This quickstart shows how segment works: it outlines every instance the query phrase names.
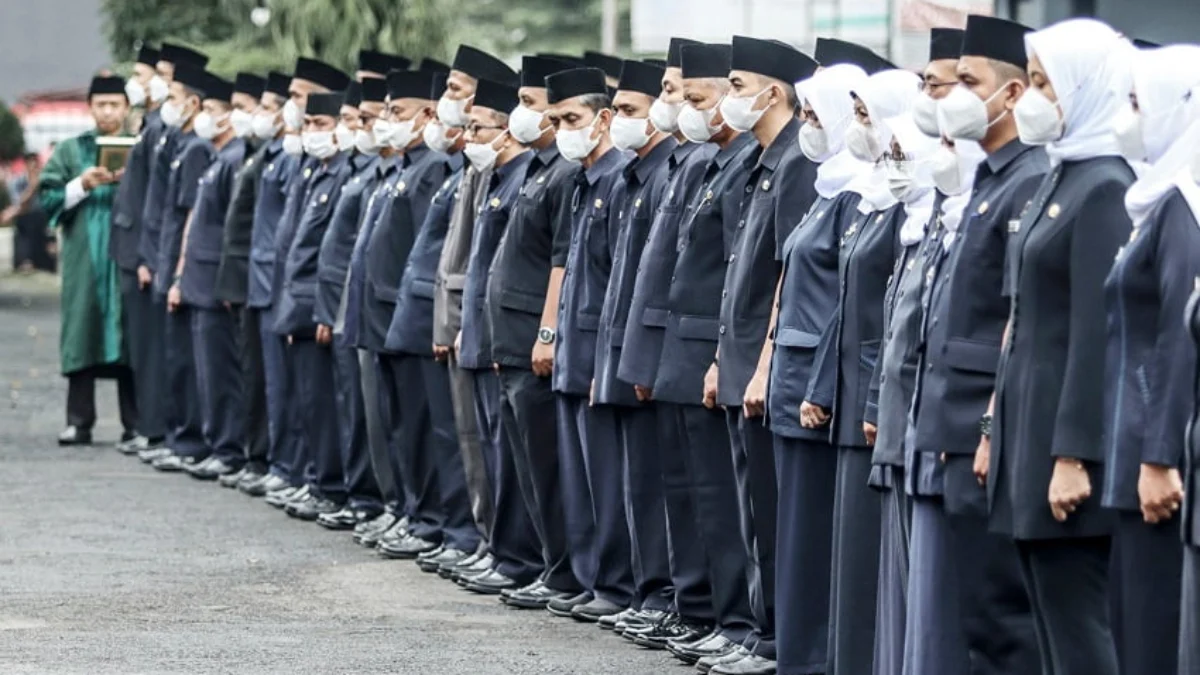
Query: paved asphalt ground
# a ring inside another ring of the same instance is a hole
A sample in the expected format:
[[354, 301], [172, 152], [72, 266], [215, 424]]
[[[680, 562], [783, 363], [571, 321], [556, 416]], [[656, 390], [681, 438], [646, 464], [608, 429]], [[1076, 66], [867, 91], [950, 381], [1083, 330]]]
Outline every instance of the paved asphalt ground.
[[595, 627], [536, 612], [511, 611], [492, 598], [473, 595], [419, 570], [412, 563], [382, 560], [341, 534], [294, 520], [256, 500], [185, 476], [161, 474], [111, 449], [118, 432], [113, 384], [100, 383], [97, 448], [59, 449], [53, 440], [62, 425], [65, 384], [57, 369], [57, 290], [50, 277], [16, 278], [0, 275], [0, 477], [6, 487], [0, 505], [0, 673], [99, 674], [103, 673], [426, 674], [632, 675], [689, 672], [665, 653], [643, 650]]

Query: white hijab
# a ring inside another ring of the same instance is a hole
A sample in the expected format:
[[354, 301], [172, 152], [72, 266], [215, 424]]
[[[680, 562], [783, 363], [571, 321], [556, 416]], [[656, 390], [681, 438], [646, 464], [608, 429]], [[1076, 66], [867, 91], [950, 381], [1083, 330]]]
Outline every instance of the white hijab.
[[[921, 87], [921, 79], [912, 72], [896, 69], [879, 71], [869, 77], [862, 85], [853, 91], [863, 102], [882, 147], [889, 148], [892, 132], [885, 121], [910, 112]], [[886, 171], [881, 161], [853, 181], [849, 188], [863, 196], [857, 209], [862, 213], [869, 213], [889, 208], [898, 202], [888, 187]]]
[[1105, 156], [1120, 156], [1119, 147], [1112, 133], [1112, 120], [1127, 99], [1116, 94], [1118, 90], [1130, 91], [1127, 83], [1131, 82], [1131, 57], [1136, 50], [1129, 41], [1107, 25], [1094, 19], [1070, 19], [1025, 35], [1026, 53], [1038, 57], [1056, 93], [1064, 124], [1064, 132], [1059, 139], [1047, 145], [1047, 152], [1053, 164]]
[[1139, 50], [1133, 60], [1133, 90], [1137, 96], [1142, 135], [1149, 165], [1126, 193], [1125, 205], [1135, 227], [1140, 226], [1157, 204], [1174, 188], [1180, 188], [1194, 214], [1199, 213], [1200, 200], [1190, 195], [1200, 196], [1191, 166], [1200, 150], [1200, 76], [1200, 46], [1176, 45], [1153, 50]]
[[946, 196], [941, 205], [941, 222], [945, 231], [942, 241], [943, 249], [948, 250], [956, 238], [965, 210], [973, 195], [973, 185], [979, 165], [986, 160], [987, 154], [977, 142], [963, 139], [954, 142], [954, 152], [959, 158], [960, 183], [968, 188], [958, 194]]
[[918, 243], [924, 238], [927, 226], [932, 216], [936, 194], [931, 161], [940, 146], [940, 140], [925, 135], [919, 130], [910, 112], [884, 120], [885, 124], [907, 157], [911, 157], [914, 181], [912, 190], [903, 197], [906, 218], [901, 227], [900, 236], [901, 244], [906, 247]]
[[862, 85], [867, 79], [866, 73], [857, 66], [849, 64], [838, 64], [820, 70], [811, 77], [796, 84], [797, 94], [802, 102], [807, 102], [812, 108], [825, 131], [830, 151], [836, 153], [819, 166], [814, 187], [820, 196], [830, 200], [845, 190], [852, 180], [866, 171], [870, 167], [857, 159], [845, 149], [845, 132], [854, 117], [853, 102], [849, 93], [855, 88]]

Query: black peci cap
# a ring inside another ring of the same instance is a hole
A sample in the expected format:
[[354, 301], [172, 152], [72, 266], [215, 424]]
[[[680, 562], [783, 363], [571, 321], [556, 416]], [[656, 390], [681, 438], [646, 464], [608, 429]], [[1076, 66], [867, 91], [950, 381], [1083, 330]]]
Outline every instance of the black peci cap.
[[125, 87], [126, 80], [119, 76], [110, 76], [98, 75], [93, 77], [89, 85], [88, 92], [88, 99], [95, 95], [119, 94], [126, 97]]
[[811, 77], [818, 66], [817, 62], [793, 47], [777, 40], [767, 40], [742, 36], [733, 36], [730, 69], [749, 72], [777, 79], [790, 84]]
[[595, 68], [573, 68], [549, 75], [545, 80], [549, 104], [555, 104], [568, 99], [584, 95], [595, 94], [610, 95], [605, 79], [605, 71]]
[[293, 78], [308, 81], [332, 91], [344, 91], [351, 78], [347, 74], [328, 64], [317, 60], [301, 57], [297, 61]]
[[161, 59], [160, 52], [153, 48], [143, 44], [139, 49], [137, 55], [136, 62], [154, 68]]
[[163, 43], [159, 51], [159, 56], [160, 60], [169, 62], [176, 66], [183, 64], [188, 64], [202, 68], [207, 65], [209, 58], [203, 54], [195, 50], [185, 47], [168, 43]]
[[666, 67], [682, 67], [682, 49], [686, 46], [692, 46], [704, 44], [698, 41], [686, 38], [678, 37], [672, 37], [669, 42], [668, 53], [666, 61]]
[[731, 46], [724, 44], [697, 44], [685, 46], [681, 51], [683, 78], [726, 78], [731, 70]]
[[394, 70], [388, 73], [386, 78], [388, 94], [391, 99], [411, 98], [425, 100], [429, 100], [433, 98], [431, 94], [434, 73], [423, 71]]
[[448, 74], [451, 69], [450, 65], [444, 63], [438, 60], [426, 57], [421, 60], [419, 65], [418, 70], [429, 72]]
[[968, 18], [962, 48], [961, 56], [974, 56], [988, 58], [1010, 64], [1023, 69], [1027, 66], [1027, 55], [1024, 36], [1034, 30], [1017, 22], [997, 18], [971, 14]]
[[288, 98], [290, 85], [292, 78], [291, 74], [282, 73], [275, 71], [269, 71], [267, 78], [264, 93], [271, 93], [284, 98]]
[[586, 67], [585, 60], [578, 56], [559, 53], [554, 53], [542, 52], [534, 55], [543, 58], [550, 59], [564, 62], [570, 64], [571, 67]]
[[504, 84], [497, 83], [486, 79], [480, 79], [477, 84], [476, 91], [473, 101], [473, 106], [484, 107], [507, 115], [518, 103], [518, 97], [517, 88]]
[[656, 99], [662, 91], [662, 81], [665, 71], [664, 67], [633, 60], [625, 60], [623, 65], [617, 91], [630, 91], [644, 94]]
[[573, 64], [552, 58], [539, 56], [523, 56], [520, 75], [522, 87], [545, 88], [545, 78], [553, 73], [572, 68]]
[[622, 58], [595, 51], [584, 51], [583, 60], [587, 67], [597, 68], [603, 71], [607, 77], [619, 78], [623, 64]]
[[356, 81], [351, 81], [347, 87], [343, 99], [342, 106], [358, 107], [362, 101], [362, 85]]
[[849, 64], [859, 66], [869, 75], [885, 70], [896, 69], [895, 65], [866, 47], [858, 44], [838, 39], [818, 37], [816, 45], [816, 60], [824, 66], [831, 66], [839, 64]]
[[206, 87], [211, 84], [207, 73], [202, 67], [189, 63], [185, 62], [176, 65], [173, 79], [180, 84], [189, 89], [199, 93], [203, 99], [206, 95]]
[[241, 72], [236, 74], [232, 92], [246, 94], [256, 99], [260, 98], [264, 91], [267, 81], [263, 78], [251, 73]]
[[334, 117], [338, 117], [344, 100], [343, 94], [339, 93], [313, 93], [308, 96], [305, 108], [305, 115], [325, 115]]
[[360, 84], [361, 94], [361, 99], [360, 103], [370, 102], [371, 103], [380, 103], [384, 102], [387, 96], [387, 88], [386, 79], [374, 77], [364, 77]]
[[206, 72], [206, 76], [207, 82], [203, 89], [204, 93], [202, 98], [216, 100], [228, 103], [233, 95], [234, 89], [234, 84], [210, 72]]
[[477, 80], [488, 79], [498, 83], [506, 84], [515, 86], [519, 81], [518, 75], [500, 59], [468, 45], [461, 45], [457, 50], [452, 69], [459, 71]]
[[430, 100], [438, 100], [446, 90], [446, 85], [448, 77], [448, 73], [438, 72], [433, 72], [432, 74], [430, 89]]
[[1160, 43], [1138, 38], [1134, 38], [1131, 43], [1137, 48], [1141, 50], [1151, 50], [1160, 48], [1164, 45]]
[[931, 30], [930, 39], [930, 50], [929, 61], [945, 60], [952, 59], [956, 60], [962, 55], [962, 48], [965, 31], [961, 29], [935, 27]]
[[379, 51], [369, 49], [360, 51], [358, 55], [358, 70], [385, 74], [393, 70], [407, 70], [411, 65], [411, 61], [403, 56], [387, 54]]
[[668, 67], [668, 63], [666, 59], [654, 58], [645, 58], [641, 60], [644, 63], [656, 66], [664, 69], [664, 70]]

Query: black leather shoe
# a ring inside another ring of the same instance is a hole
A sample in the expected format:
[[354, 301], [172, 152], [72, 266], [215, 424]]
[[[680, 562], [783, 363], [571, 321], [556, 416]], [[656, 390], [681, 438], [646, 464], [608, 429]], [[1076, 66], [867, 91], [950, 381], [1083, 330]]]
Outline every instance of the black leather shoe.
[[466, 579], [472, 578], [478, 576], [491, 570], [495, 562], [493, 557], [489, 552], [476, 558], [474, 562], [468, 565], [465, 560], [457, 566], [453, 567], [451, 575], [449, 578], [460, 585], [464, 584]]
[[287, 511], [289, 515], [304, 521], [315, 521], [322, 515], [335, 513], [343, 509], [342, 505], [325, 498], [318, 497], [310, 494], [310, 498], [301, 502], [296, 502], [294, 508], [289, 504]]
[[500, 573], [494, 570], [489, 570], [483, 574], [472, 577], [464, 583], [464, 588], [473, 592], [486, 595], [499, 595], [503, 590], [517, 587], [516, 582]]
[[741, 646], [731, 641], [716, 632], [704, 639], [689, 644], [673, 641], [667, 642], [667, 649], [678, 658], [688, 664], [696, 664], [702, 658], [714, 656], [724, 656], [730, 654]]
[[288, 486], [267, 493], [264, 500], [267, 504], [280, 509], [284, 508], [290, 499], [299, 493], [303, 488], [298, 488], [290, 486]]
[[368, 548], [374, 548], [378, 542], [380, 536], [396, 523], [398, 519], [395, 515], [389, 512], [384, 512], [372, 520], [355, 526], [353, 537], [356, 543]]
[[506, 594], [502, 593], [501, 601], [511, 607], [522, 609], [545, 609], [551, 601], [570, 598], [571, 594], [560, 592], [540, 582], [534, 584], [521, 589], [510, 591]]
[[596, 622], [602, 617], [622, 612], [627, 609], [601, 598], [593, 598], [590, 602], [579, 605], [572, 609], [571, 616], [579, 621], [590, 622]]
[[170, 473], [186, 471], [190, 467], [204, 460], [193, 457], [185, 457], [174, 454], [169, 454], [151, 462], [151, 466], [156, 470]]
[[617, 621], [614, 630], [623, 636], [629, 637], [629, 633], [636, 633], [649, 630], [659, 624], [674, 620], [675, 615], [660, 610], [635, 610], [630, 614]]
[[[732, 642], [722, 637], [716, 641], [703, 645], [698, 646], [694, 651], [698, 658], [693, 662], [701, 672], [707, 672], [715, 665], [727, 662], [731, 663], [747, 656], [749, 652], [740, 645]], [[677, 651], [676, 656], [681, 656]]]
[[316, 495], [312, 494], [307, 485], [301, 487], [284, 505], [284, 510], [289, 516], [296, 517], [294, 512], [297, 508], [306, 503], [317, 499]]
[[399, 540], [389, 538], [380, 540], [377, 549], [382, 556], [391, 559], [416, 559], [420, 554], [437, 548], [438, 544], [413, 536], [409, 535]]
[[276, 475], [267, 473], [257, 478], [248, 477], [238, 482], [238, 489], [245, 494], [254, 497], [263, 497], [272, 492], [291, 486], [286, 480]]
[[485, 552], [478, 551], [469, 555], [465, 558], [455, 563], [439, 566], [437, 572], [440, 577], [457, 582], [460, 576], [465, 573], [472, 574], [491, 568], [490, 556]]
[[90, 429], [85, 429], [72, 425], [65, 428], [58, 436], [58, 445], [63, 446], [92, 445], [92, 434]]
[[231, 464], [220, 458], [214, 457], [210, 457], [208, 460], [187, 469], [189, 474], [198, 480], [211, 481], [223, 476], [237, 472], [241, 468]]
[[639, 610], [629, 608], [621, 612], [603, 617], [597, 621], [598, 627], [604, 630], [617, 630], [619, 626], [622, 631], [627, 627], [629, 619], [637, 615]]
[[708, 671], [712, 675], [775, 675], [777, 668], [776, 661], [757, 655], [748, 655], [741, 659], [730, 663], [720, 663]]
[[149, 464], [156, 460], [171, 454], [174, 454], [171, 449], [164, 446], [153, 447], [138, 451], [137, 454], [138, 459], [144, 463]]
[[644, 630], [626, 630], [624, 636], [630, 638], [637, 645], [651, 649], [661, 650], [667, 649], [668, 643], [673, 642], [684, 643], [696, 641], [700, 638], [710, 634], [713, 629], [713, 625], [673, 615], [669, 618], [654, 625]]
[[564, 618], [570, 618], [575, 607], [580, 606], [589, 602], [593, 599], [592, 594], [586, 591], [566, 598], [558, 598], [548, 602], [546, 608], [549, 613]]
[[368, 522], [376, 516], [377, 512], [346, 506], [334, 513], [320, 514], [317, 518], [317, 523], [327, 529], [338, 531], [351, 530], [362, 522]]
[[435, 555], [426, 555], [418, 556], [417, 563], [418, 567], [424, 572], [429, 573], [437, 573], [440, 568], [444, 565], [452, 565], [465, 559], [472, 554], [456, 549], [443, 547], [441, 551]]

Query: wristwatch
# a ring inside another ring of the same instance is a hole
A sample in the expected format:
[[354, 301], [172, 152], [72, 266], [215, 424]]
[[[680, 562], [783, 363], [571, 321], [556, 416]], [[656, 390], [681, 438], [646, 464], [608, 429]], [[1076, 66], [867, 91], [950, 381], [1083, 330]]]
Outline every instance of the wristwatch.
[[556, 338], [556, 331], [552, 328], [543, 326], [539, 329], [537, 338], [540, 343], [549, 345], [554, 343]]
[[979, 419], [979, 429], [982, 436], [990, 439], [992, 435], [992, 425], [993, 417], [991, 413], [986, 413]]

